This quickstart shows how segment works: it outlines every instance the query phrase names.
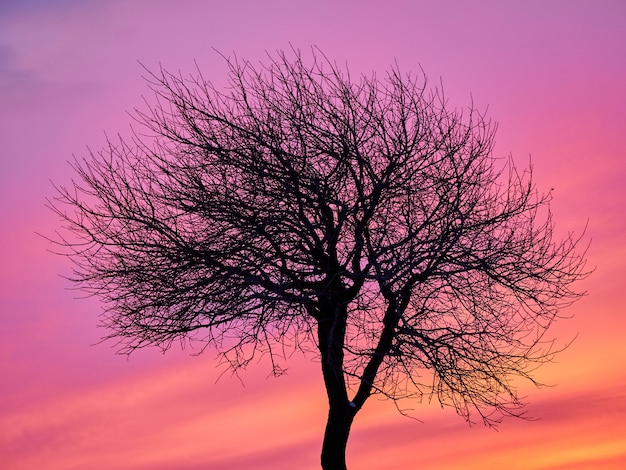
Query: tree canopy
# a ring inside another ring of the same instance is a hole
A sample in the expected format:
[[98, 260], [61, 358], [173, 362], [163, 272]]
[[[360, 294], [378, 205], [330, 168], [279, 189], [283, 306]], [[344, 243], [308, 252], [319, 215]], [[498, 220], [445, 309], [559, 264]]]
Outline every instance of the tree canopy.
[[187, 78], [161, 69], [147, 78], [157, 100], [135, 116], [141, 126], [130, 139], [110, 140], [106, 148], [72, 164], [78, 178], [70, 187], [60, 187], [51, 207], [64, 219], [66, 232], [57, 240], [75, 264], [73, 279], [81, 290], [103, 299], [102, 322], [125, 353], [150, 345], [168, 349], [174, 341], [194, 341], [219, 352], [233, 368], [245, 367], [257, 354], [269, 354], [277, 374], [290, 350], [300, 349], [319, 357], [330, 408], [322, 458], [324, 469], [346, 468], [343, 454], [353, 417], [373, 393], [382, 394], [394, 400], [433, 396], [469, 420], [476, 415], [489, 424], [521, 411], [514, 378], [532, 379], [530, 372], [555, 352], [545, 334], [562, 309], [581, 295], [572, 285], [587, 274], [579, 236], [555, 240], [549, 205], [551, 195], [535, 189], [530, 168], [520, 170], [511, 159], [493, 155], [496, 126], [474, 107], [450, 108], [440, 89], [429, 89], [424, 75], [403, 74], [396, 65], [379, 78], [376, 74], [355, 77], [317, 51], [307, 60], [296, 51], [270, 56], [264, 64], [227, 57], [229, 86], [219, 89], [199, 72]]

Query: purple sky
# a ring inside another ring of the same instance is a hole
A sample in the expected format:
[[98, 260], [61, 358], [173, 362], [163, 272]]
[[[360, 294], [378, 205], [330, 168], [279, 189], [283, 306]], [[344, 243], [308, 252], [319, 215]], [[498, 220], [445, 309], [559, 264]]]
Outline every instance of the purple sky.
[[118, 468], [124, 470], [179, 468], [316, 468], [325, 412], [321, 375], [307, 359], [294, 359], [289, 377], [268, 381], [263, 366], [244, 374], [245, 389], [236, 378], [218, 379], [212, 354], [192, 358], [185, 352], [141, 352], [128, 359], [115, 355], [111, 345], [92, 346], [104, 333], [96, 328], [99, 305], [92, 299], [78, 301], [61, 274], [69, 274], [69, 261], [46, 252], [52, 247], [35, 233], [53, 234], [59, 221], [43, 204], [54, 193], [49, 180], [64, 184], [73, 176], [65, 161], [102, 146], [105, 134], [127, 133], [131, 120], [125, 112], [143, 106], [141, 95], [149, 95], [141, 66], [193, 73], [196, 60], [204, 75], [220, 85], [224, 78], [224, 63], [213, 50], [261, 61], [267, 51], [316, 45], [337, 62], [347, 61], [352, 73], [383, 71], [396, 61], [403, 70], [424, 69], [432, 85], [442, 84], [451, 103], [462, 107], [472, 102], [499, 123], [496, 154], [513, 156], [521, 167], [532, 157], [537, 185], [544, 189], [555, 187], [553, 208], [559, 233], [581, 230], [589, 219], [590, 264], [598, 270], [582, 286], [590, 294], [567, 312], [575, 316], [555, 329], [561, 345], [578, 334], [572, 346], [538, 376], [559, 387], [540, 390], [524, 388], [539, 422], [506, 422], [499, 433], [467, 426], [452, 413], [416, 404], [416, 414], [424, 424], [399, 417], [389, 404], [370, 403], [356, 422], [348, 456], [356, 469], [374, 469], [393, 461], [396, 468], [412, 468], [416, 454], [427, 469], [478, 468], [623, 468], [626, 464], [626, 374], [622, 363], [626, 353], [624, 290], [626, 247], [626, 3], [619, 1], [385, 1], [146, 1], [0, 1], [0, 368], [0, 450], [11, 469]]

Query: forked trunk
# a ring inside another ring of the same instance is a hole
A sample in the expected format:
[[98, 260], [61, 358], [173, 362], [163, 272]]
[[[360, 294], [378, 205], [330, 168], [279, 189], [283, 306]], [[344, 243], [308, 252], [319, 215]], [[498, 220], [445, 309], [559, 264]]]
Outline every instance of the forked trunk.
[[321, 456], [321, 464], [323, 470], [347, 470], [346, 463], [346, 448], [350, 430], [355, 414], [355, 409], [347, 405], [341, 405], [331, 406], [329, 412], [324, 437]]
[[351, 403], [349, 399], [343, 370], [344, 352], [344, 345], [347, 317], [347, 304], [351, 299], [344, 297], [345, 290], [338, 277], [334, 277], [329, 283], [328, 290], [336, 293], [324, 302], [324, 308], [320, 310], [318, 325], [318, 334], [322, 373], [329, 403], [329, 410], [322, 448], [321, 460], [322, 470], [346, 470], [346, 463], [345, 459], [346, 447], [351, 425], [358, 408]]

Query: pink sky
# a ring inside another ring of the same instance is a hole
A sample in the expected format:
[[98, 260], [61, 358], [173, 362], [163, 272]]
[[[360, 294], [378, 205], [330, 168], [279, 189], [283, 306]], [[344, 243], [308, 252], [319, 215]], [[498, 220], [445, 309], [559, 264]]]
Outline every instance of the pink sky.
[[513, 156], [521, 166], [532, 156], [538, 186], [555, 188], [553, 209], [559, 232], [579, 231], [589, 219], [588, 235], [594, 240], [588, 258], [597, 271], [580, 286], [590, 294], [566, 312], [575, 316], [555, 326], [560, 345], [579, 335], [569, 349], [537, 373], [540, 380], [558, 386], [539, 390], [524, 385], [534, 422], [506, 420], [497, 432], [477, 426], [470, 428], [452, 411], [415, 403], [417, 421], [401, 417], [390, 403], [370, 401], [356, 420], [347, 453], [351, 470], [396, 469], [626, 469], [626, 268], [626, 4], [622, 1], [342, 1], [228, 1], [141, 0], [131, 1], [30, 0], [0, 3], [0, 368], [0, 468], [20, 469], [156, 470], [317, 468], [326, 410], [320, 371], [308, 358], [293, 358], [288, 376], [269, 380], [267, 364], [260, 364], [236, 378], [219, 375], [212, 353], [191, 357], [188, 351], [142, 351], [128, 358], [115, 355], [111, 345], [94, 345], [103, 332], [96, 328], [99, 305], [95, 300], [77, 300], [59, 274], [69, 273], [68, 261], [47, 252], [49, 245], [34, 232], [52, 234], [59, 222], [44, 206], [44, 198], [53, 194], [49, 179], [66, 184], [72, 176], [66, 161], [102, 144], [106, 133], [127, 132], [130, 119], [124, 112], [141, 105], [141, 94], [148, 94], [139, 64], [192, 72], [195, 58], [206, 76], [220, 84], [224, 66], [211, 48], [261, 60], [266, 50], [317, 45], [338, 62], [347, 61], [353, 72], [383, 71], [396, 60], [405, 71], [422, 66], [434, 86], [441, 80], [452, 104], [489, 106], [489, 116], [499, 123], [496, 153]]

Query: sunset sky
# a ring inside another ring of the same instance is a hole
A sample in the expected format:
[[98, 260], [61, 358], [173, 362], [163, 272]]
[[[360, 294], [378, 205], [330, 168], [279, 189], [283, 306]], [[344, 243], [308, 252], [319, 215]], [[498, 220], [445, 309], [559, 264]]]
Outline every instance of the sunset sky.
[[400, 416], [391, 403], [371, 399], [356, 418], [348, 448], [348, 465], [351, 470], [410, 469], [626, 469], [626, 71], [626, 3], [622, 0], [433, 1], [163, 0], [0, 0], [0, 469], [94, 470], [317, 469], [327, 406], [318, 364], [307, 357], [292, 357], [287, 375], [274, 380], [263, 362], [234, 377], [219, 367], [212, 352], [142, 350], [129, 357], [116, 355], [113, 343], [96, 344], [105, 333], [97, 327], [100, 304], [68, 289], [69, 260], [49, 252], [51, 245], [35, 233], [53, 235], [60, 221], [44, 204], [54, 193], [50, 180], [66, 185], [73, 175], [66, 161], [102, 146], [106, 134], [128, 133], [131, 119], [126, 112], [142, 105], [142, 95], [149, 95], [141, 66], [192, 73], [196, 64], [216, 85], [224, 81], [223, 61], [214, 50], [254, 60], [264, 59], [266, 50], [319, 47], [332, 59], [347, 64], [353, 73], [384, 71], [396, 61], [402, 70], [424, 70], [433, 87], [442, 83], [451, 104], [461, 107], [472, 103], [499, 124], [495, 154], [512, 155], [520, 167], [532, 160], [538, 188], [554, 189], [553, 211], [558, 234], [581, 233], [588, 221], [589, 264], [596, 272], [578, 286], [589, 294], [564, 313], [572, 316], [551, 330], [560, 347], [576, 339], [554, 362], [536, 371], [537, 379], [554, 387], [522, 386], [532, 421], [506, 420], [497, 431], [467, 424], [450, 409], [415, 402], [412, 419]]

